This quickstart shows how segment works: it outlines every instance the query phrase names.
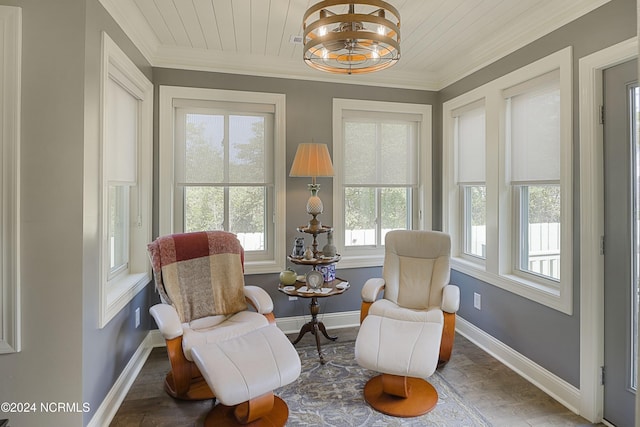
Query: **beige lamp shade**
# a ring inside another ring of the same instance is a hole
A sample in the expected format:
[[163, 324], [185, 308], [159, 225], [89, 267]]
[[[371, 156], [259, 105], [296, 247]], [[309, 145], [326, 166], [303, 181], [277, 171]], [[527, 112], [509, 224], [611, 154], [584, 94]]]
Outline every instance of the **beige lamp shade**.
[[[295, 157], [290, 172], [290, 177], [312, 177], [312, 183], [307, 185], [312, 195], [307, 202], [307, 213], [313, 216], [309, 223], [308, 230], [322, 230], [322, 224], [316, 217], [323, 212], [323, 205], [321, 200], [317, 194], [321, 185], [316, 184], [316, 177], [326, 177], [333, 176], [334, 172], [331, 159], [326, 144], [315, 143], [302, 143], [298, 145]], [[317, 255], [317, 244], [314, 233], [314, 255]]]
[[289, 176], [294, 177], [312, 177], [315, 184], [315, 177], [326, 177], [335, 175], [328, 149], [327, 144], [313, 143], [302, 143], [298, 145], [296, 153], [290, 172]]

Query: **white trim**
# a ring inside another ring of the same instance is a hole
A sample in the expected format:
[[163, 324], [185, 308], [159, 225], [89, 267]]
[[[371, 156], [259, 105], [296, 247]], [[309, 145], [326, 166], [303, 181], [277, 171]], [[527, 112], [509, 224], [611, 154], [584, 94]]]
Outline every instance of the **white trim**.
[[[152, 238], [152, 201], [153, 121], [153, 85], [106, 32], [102, 32], [102, 51], [100, 101], [100, 147], [101, 159], [100, 182], [99, 268], [100, 272], [99, 309], [99, 327], [102, 328], [134, 298], [151, 280], [151, 267], [146, 254], [146, 245]], [[111, 78], [127, 90], [139, 103], [138, 118], [137, 175], [136, 196], [137, 203], [131, 205], [131, 211], [135, 213], [136, 221], [131, 226], [129, 240], [130, 254], [129, 259], [129, 272], [114, 280], [109, 281], [109, 275], [107, 242], [108, 216], [105, 211], [107, 206], [108, 186], [106, 175], [106, 118], [107, 114], [106, 101], [107, 82]]]
[[392, 73], [382, 73], [360, 74], [357, 80], [349, 78], [353, 76], [325, 73], [319, 73], [305, 64], [300, 58], [292, 58], [274, 57], [236, 52], [224, 52], [164, 45], [159, 47], [150, 62], [156, 67], [242, 75], [311, 81], [316, 81], [357, 85], [408, 89], [437, 91], [443, 87], [433, 73], [415, 73], [396, 70]]
[[106, 426], [110, 424], [130, 389], [144, 365], [154, 346], [154, 331], [150, 331], [134, 353], [114, 384], [103, 400], [86, 427], [97, 427]]
[[456, 316], [456, 331], [476, 345], [504, 364], [525, 379], [536, 386], [573, 412], [578, 414], [580, 403], [580, 390], [514, 350], [459, 316]]
[[[355, 327], [360, 325], [360, 310], [355, 311], [328, 313], [321, 315], [322, 321], [325, 326], [328, 330], [340, 328]], [[286, 334], [298, 333], [303, 325], [309, 321], [309, 316], [294, 316], [290, 317], [276, 318], [276, 325]]]
[[159, 330], [160, 329], [154, 329], [149, 331], [149, 340], [151, 347], [155, 348], [156, 347], [166, 347], [166, 341]]
[[581, 239], [580, 262], [580, 311], [581, 315], [580, 334], [580, 375], [581, 391], [580, 414], [592, 422], [601, 422], [603, 413], [603, 387], [600, 383], [600, 367], [604, 362], [604, 258], [600, 251], [600, 239], [604, 234], [603, 145], [603, 136], [602, 127], [599, 123], [599, 107], [602, 103], [602, 74], [605, 69], [637, 57], [638, 53], [638, 43], [635, 37], [579, 59], [579, 75], [580, 101], [579, 105], [580, 139], [580, 233]]
[[175, 170], [174, 153], [175, 149], [174, 108], [173, 103], [175, 99], [198, 100], [206, 101], [210, 100], [270, 104], [275, 107], [274, 122], [274, 210], [273, 214], [274, 228], [274, 246], [273, 259], [257, 261], [245, 261], [245, 274], [258, 274], [279, 272], [286, 268], [286, 245], [284, 240], [286, 225], [286, 172], [285, 168], [286, 160], [286, 98], [284, 94], [271, 93], [170, 86], [160, 86], [159, 91], [159, 224], [159, 235], [174, 234], [174, 205], [174, 192]]
[[155, 51], [160, 42], [155, 33], [149, 26], [144, 17], [137, 7], [123, 7], [124, 3], [114, 0], [99, 0], [102, 5], [116, 22], [117, 22], [151, 65], [157, 66], [153, 60]]
[[[353, 311], [328, 313], [320, 315], [320, 317], [327, 330], [354, 327], [360, 326], [360, 310]], [[309, 321], [310, 316], [292, 316], [288, 317], [276, 318], [276, 325], [286, 334], [291, 334], [298, 333], [304, 324]], [[149, 331], [148, 341], [152, 347], [162, 347], [166, 346], [166, 342], [162, 335], [158, 329]]]
[[0, 234], [2, 238], [0, 245], [0, 354], [21, 351], [20, 251], [20, 141], [21, 109], [22, 9], [17, 7], [0, 6], [0, 31], [2, 35], [0, 39], [0, 75], [2, 79], [0, 83], [0, 196]]
[[[570, 315], [573, 309], [573, 255], [572, 196], [573, 192], [572, 151], [572, 47], [567, 47], [448, 101], [443, 104], [443, 230], [452, 235], [452, 267], [473, 277]], [[563, 196], [561, 202], [561, 237], [562, 255], [560, 281], [557, 289], [546, 286], [540, 281], [527, 280], [515, 275], [512, 249], [513, 227], [511, 204], [511, 187], [509, 183], [507, 145], [505, 137], [505, 109], [504, 90], [555, 70], [560, 70], [561, 112], [561, 172], [560, 183]], [[486, 259], [484, 263], [472, 262], [464, 257], [461, 234], [461, 199], [456, 181], [456, 149], [453, 139], [453, 118], [451, 112], [485, 99], [486, 162], [487, 214]]]

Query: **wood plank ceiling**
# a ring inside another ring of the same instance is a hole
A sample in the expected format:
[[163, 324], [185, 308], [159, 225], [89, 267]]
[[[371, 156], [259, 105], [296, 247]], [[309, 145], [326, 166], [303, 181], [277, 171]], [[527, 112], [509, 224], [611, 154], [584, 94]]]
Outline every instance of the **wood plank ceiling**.
[[99, 0], [154, 66], [330, 81], [341, 81], [388, 86], [438, 90], [480, 68], [608, 2], [606, 0], [387, 0], [401, 12], [401, 59], [395, 67], [377, 73], [355, 76], [337, 76], [310, 69], [302, 60], [302, 46], [291, 42], [291, 37], [302, 34], [301, 21], [305, 10], [317, 1], [311, 0]]

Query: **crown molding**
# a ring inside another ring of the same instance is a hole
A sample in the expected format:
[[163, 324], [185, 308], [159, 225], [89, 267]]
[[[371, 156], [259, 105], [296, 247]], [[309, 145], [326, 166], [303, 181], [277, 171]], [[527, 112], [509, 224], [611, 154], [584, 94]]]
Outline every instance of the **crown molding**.
[[137, 47], [148, 62], [153, 66], [153, 60], [154, 54], [160, 45], [159, 40], [138, 8], [133, 5], [133, 2], [117, 0], [98, 0], [102, 5], [131, 40], [133, 44]]
[[170, 68], [267, 77], [282, 78], [350, 84], [434, 91], [438, 90], [439, 82], [427, 74], [418, 74], [392, 70], [385, 70], [374, 74], [349, 75], [329, 74], [315, 70], [307, 66], [302, 60], [285, 59], [260, 55], [223, 53], [216, 51], [210, 51], [203, 49], [161, 46], [151, 60], [153, 66], [163, 68]]

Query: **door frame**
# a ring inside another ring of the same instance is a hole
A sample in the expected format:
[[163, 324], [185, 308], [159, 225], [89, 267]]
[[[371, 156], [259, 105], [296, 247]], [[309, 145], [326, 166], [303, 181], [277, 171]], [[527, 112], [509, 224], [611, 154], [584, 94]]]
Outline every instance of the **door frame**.
[[634, 37], [579, 59], [579, 120], [580, 136], [579, 140], [580, 168], [580, 314], [580, 415], [592, 422], [601, 422], [603, 415], [603, 387], [601, 383], [601, 368], [604, 362], [604, 257], [601, 251], [601, 239], [604, 234], [604, 205], [603, 138], [603, 128], [600, 122], [600, 107], [603, 103], [603, 70], [638, 57], [638, 38]]

